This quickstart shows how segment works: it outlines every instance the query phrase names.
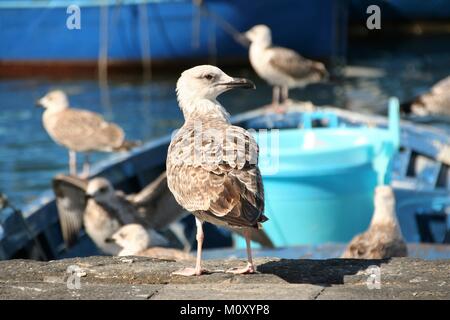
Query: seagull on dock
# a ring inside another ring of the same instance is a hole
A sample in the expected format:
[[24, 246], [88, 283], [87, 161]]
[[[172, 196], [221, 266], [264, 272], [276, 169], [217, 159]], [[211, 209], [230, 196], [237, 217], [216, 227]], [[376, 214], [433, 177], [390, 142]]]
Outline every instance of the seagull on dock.
[[396, 216], [395, 207], [395, 199], [393, 189], [389, 186], [380, 186], [376, 188], [374, 200], [375, 210], [368, 230], [361, 234], [355, 236], [347, 247], [341, 258], [368, 259], [383, 259], [393, 257], [403, 257], [407, 256], [407, 246], [402, 236], [401, 230]]
[[265, 25], [256, 25], [244, 34], [247, 39], [251, 42], [249, 52], [249, 58], [252, 66], [257, 74], [267, 82], [273, 86], [273, 95], [272, 106], [279, 110], [280, 98], [280, 89], [281, 91], [281, 103], [287, 103], [289, 89], [303, 87], [311, 83], [320, 82], [329, 76], [323, 63], [307, 59], [291, 49], [272, 46], [272, 37], [270, 28]]
[[128, 224], [123, 226], [107, 240], [115, 243], [123, 249], [118, 254], [118, 256], [140, 256], [158, 259], [181, 261], [193, 261], [194, 259], [191, 255], [181, 250], [166, 247], [168, 244], [167, 240], [157, 232], [151, 229], [146, 230], [141, 224]]
[[256, 272], [252, 259], [250, 242], [252, 229], [261, 229], [261, 223], [267, 220], [263, 213], [264, 209], [264, 196], [262, 179], [258, 165], [258, 146], [252, 135], [244, 129], [230, 124], [229, 114], [217, 100], [218, 95], [235, 88], [255, 88], [254, 84], [246, 79], [230, 77], [217, 67], [206, 65], [202, 65], [184, 71], [178, 81], [176, 91], [180, 108], [184, 116], [185, 122], [171, 140], [166, 161], [168, 186], [178, 203], [195, 216], [197, 231], [197, 255], [195, 268], [187, 268], [173, 273], [177, 275], [189, 276], [200, 275], [206, 271], [201, 268], [202, 247], [204, 238], [203, 227], [204, 221], [218, 225], [241, 230], [246, 239], [248, 262], [246, 267], [229, 269], [228, 272], [239, 274]]
[[411, 113], [421, 116], [440, 116], [442, 115], [450, 117], [450, 76], [449, 76], [439, 81], [434, 85], [433, 85], [430, 91], [422, 95], [417, 98], [410, 104], [409, 108]]
[[[95, 178], [89, 181], [72, 176], [58, 175], [53, 180], [53, 184], [63, 237], [67, 246], [70, 247], [76, 240], [80, 230], [84, 226], [87, 233], [99, 249], [106, 253], [116, 255], [121, 249], [115, 244], [107, 241], [121, 226], [132, 223], [138, 223], [143, 225], [148, 229], [163, 231], [171, 228], [173, 224], [186, 215], [186, 211], [174, 201], [170, 201], [173, 197], [167, 186], [165, 172], [136, 195], [126, 195], [120, 191], [116, 191], [108, 180], [104, 178]], [[179, 232], [173, 231], [183, 244], [189, 243], [187, 239], [180, 238]]]
[[79, 109], [70, 108], [67, 96], [62, 90], [55, 90], [50, 92], [37, 101], [37, 106], [44, 108], [43, 119], [43, 125], [49, 135], [56, 143], [65, 147], [69, 150], [69, 162], [70, 174], [76, 176], [77, 174], [76, 153], [79, 152], [85, 153], [85, 159], [82, 177], [88, 177], [90, 165], [88, 157], [90, 152], [111, 152], [126, 151], [137, 145], [137, 142], [126, 141], [124, 131], [118, 125], [105, 121], [101, 115], [90, 111]]

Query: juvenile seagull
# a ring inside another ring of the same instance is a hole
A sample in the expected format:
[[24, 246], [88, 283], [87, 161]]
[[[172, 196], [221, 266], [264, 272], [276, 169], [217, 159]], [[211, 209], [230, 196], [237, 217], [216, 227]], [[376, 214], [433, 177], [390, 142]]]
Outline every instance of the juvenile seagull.
[[154, 258], [180, 261], [189, 260], [193, 260], [192, 256], [184, 251], [170, 248], [165, 248], [168, 244], [167, 240], [152, 229], [146, 230], [141, 224], [127, 224], [129, 225], [122, 226], [110, 239], [123, 249], [118, 254], [118, 256], [142, 256]]
[[281, 89], [281, 102], [287, 102], [289, 89], [296, 87], [303, 87], [310, 83], [319, 82], [328, 76], [325, 66], [320, 62], [310, 60], [303, 57], [296, 52], [290, 49], [281, 47], [273, 47], [272, 42], [271, 29], [265, 25], [256, 25], [244, 34], [251, 43], [249, 51], [249, 58], [252, 66], [257, 74], [271, 85], [273, 86], [273, 95], [272, 106], [278, 107], [280, 98], [280, 87]]
[[242, 128], [230, 124], [228, 113], [216, 99], [222, 93], [234, 88], [254, 88], [254, 84], [246, 79], [232, 78], [216, 67], [208, 65], [201, 65], [183, 72], [177, 83], [177, 94], [179, 105], [186, 121], [173, 138], [170, 144], [166, 163], [168, 185], [178, 203], [195, 216], [197, 229], [197, 256], [195, 268], [187, 268], [174, 273], [186, 276], [199, 275], [206, 271], [201, 268], [201, 256], [204, 237], [202, 225], [204, 221], [233, 228], [241, 228], [246, 239], [248, 259], [247, 267], [230, 269], [231, 273], [254, 273], [255, 269], [252, 259], [250, 241], [252, 228], [258, 229], [267, 218], [263, 215], [264, 203], [263, 184], [257, 163], [258, 157], [258, 146], [250, 133]]
[[76, 156], [77, 151], [85, 153], [85, 158], [83, 176], [87, 177], [89, 174], [89, 165], [88, 156], [90, 152], [98, 151], [105, 152], [112, 152], [128, 150], [132, 147], [136, 146], [137, 142], [130, 142], [125, 140], [125, 136], [123, 130], [115, 124], [106, 122], [101, 115], [90, 111], [70, 108], [68, 99], [65, 93], [59, 89], [48, 93], [37, 102], [37, 106], [45, 108], [42, 119], [44, 127], [49, 135], [56, 143], [65, 147], [69, 150], [69, 166], [71, 175], [77, 175]]
[[123, 224], [138, 223], [149, 229], [163, 230], [169, 228], [171, 224], [183, 217], [187, 213], [174, 200], [172, 205], [165, 199], [173, 197], [167, 187], [165, 173], [164, 173], [136, 195], [127, 196], [119, 191], [115, 191], [110, 182], [103, 178], [94, 178], [88, 182], [72, 176], [59, 175], [54, 178], [53, 183], [63, 237], [67, 246], [71, 246], [76, 240], [78, 234], [83, 225], [87, 233], [99, 249], [106, 253], [116, 255], [121, 249], [115, 244], [107, 241]]
[[432, 87], [430, 91], [424, 94], [419, 97], [411, 104], [410, 108], [412, 113], [419, 115], [443, 115], [450, 116], [450, 75], [437, 83]]
[[395, 200], [393, 191], [390, 186], [378, 186], [375, 191], [375, 199], [374, 201], [375, 209], [369, 229], [363, 233], [354, 237], [346, 249], [341, 258], [373, 259], [383, 259], [393, 257], [402, 257], [407, 256], [407, 247], [402, 235], [396, 215], [395, 210]]

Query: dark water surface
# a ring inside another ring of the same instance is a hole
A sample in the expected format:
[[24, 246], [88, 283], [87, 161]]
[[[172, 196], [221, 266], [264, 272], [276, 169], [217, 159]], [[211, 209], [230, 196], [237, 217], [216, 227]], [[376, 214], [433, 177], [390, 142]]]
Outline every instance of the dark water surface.
[[[146, 141], [170, 133], [182, 124], [182, 116], [176, 104], [175, 85], [178, 74], [156, 74], [151, 82], [144, 82], [135, 77], [111, 80], [108, 89], [101, 88], [96, 80], [60, 80], [38, 79], [0, 80], [0, 191], [6, 193], [15, 204], [20, 207], [35, 199], [44, 190], [50, 188], [51, 179], [55, 174], [67, 171], [68, 163], [66, 150], [52, 142], [43, 128], [41, 122], [42, 110], [34, 107], [34, 102], [49, 90], [59, 88], [67, 92], [72, 106], [89, 109], [104, 114], [107, 119], [115, 122], [124, 128], [128, 138]], [[379, 113], [385, 111], [387, 99], [394, 95], [405, 101], [427, 90], [433, 83], [450, 74], [450, 37], [438, 38], [418, 38], [407, 40], [389, 40], [382, 43], [354, 42], [349, 49], [348, 67], [344, 71], [344, 79], [330, 83], [312, 85], [306, 88], [292, 91], [291, 97], [300, 100], [309, 100], [318, 105], [328, 104], [359, 111]], [[270, 102], [271, 96], [271, 89], [256, 77], [251, 69], [232, 69], [223, 69], [230, 75], [247, 77], [256, 81], [257, 91], [237, 91], [225, 94], [220, 100], [230, 113], [234, 114], [257, 107]], [[93, 161], [97, 161], [109, 155], [94, 155]]]

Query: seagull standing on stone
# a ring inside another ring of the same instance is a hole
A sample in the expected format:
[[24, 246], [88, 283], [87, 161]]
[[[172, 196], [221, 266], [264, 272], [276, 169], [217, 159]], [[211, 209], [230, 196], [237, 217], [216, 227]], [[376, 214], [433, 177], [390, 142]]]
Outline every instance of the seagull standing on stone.
[[319, 82], [326, 78], [328, 75], [324, 65], [320, 62], [310, 60], [303, 57], [293, 50], [286, 48], [272, 46], [272, 40], [271, 31], [269, 27], [265, 25], [256, 25], [245, 33], [245, 37], [251, 42], [249, 52], [249, 58], [252, 66], [257, 74], [267, 82], [273, 86], [273, 95], [272, 106], [279, 110], [280, 96], [281, 89], [281, 102], [285, 104], [288, 100], [288, 92], [290, 88], [303, 87], [310, 83]]
[[[126, 195], [120, 191], [115, 191], [110, 182], [104, 178], [95, 178], [89, 181], [72, 176], [58, 175], [53, 180], [53, 184], [63, 237], [67, 246], [73, 245], [83, 224], [87, 233], [99, 249], [106, 253], [116, 255], [121, 249], [116, 244], [106, 241], [123, 225], [134, 223], [142, 224], [148, 229], [154, 229], [160, 231], [170, 228], [172, 224], [185, 216], [186, 211], [175, 202], [169, 203], [166, 198], [174, 198], [168, 189], [164, 173], [136, 195]], [[180, 235], [174, 231], [176, 237]]]
[[85, 159], [83, 173], [84, 178], [89, 175], [89, 164], [88, 157], [89, 153], [97, 151], [106, 152], [127, 151], [138, 143], [125, 140], [125, 135], [122, 129], [115, 124], [107, 122], [98, 114], [90, 111], [70, 108], [68, 99], [65, 93], [59, 89], [48, 93], [37, 102], [37, 106], [45, 108], [42, 119], [44, 127], [49, 135], [56, 143], [65, 147], [69, 150], [69, 161], [70, 175], [77, 176], [76, 153], [81, 152], [85, 153]]
[[186, 276], [199, 275], [206, 271], [201, 268], [202, 245], [204, 240], [203, 225], [204, 221], [218, 225], [241, 229], [246, 239], [248, 260], [247, 267], [227, 270], [233, 273], [254, 273], [255, 269], [252, 259], [250, 241], [252, 229], [261, 229], [261, 223], [268, 219], [263, 215], [264, 207], [264, 196], [261, 175], [257, 164], [258, 158], [258, 146], [251, 134], [242, 128], [230, 124], [229, 115], [222, 105], [216, 100], [219, 95], [233, 88], [254, 88], [254, 84], [249, 80], [230, 77], [217, 67], [203, 64], [183, 72], [177, 83], [177, 98], [185, 120], [183, 125], [172, 139], [168, 151], [166, 164], [168, 185], [178, 203], [195, 216], [197, 229], [197, 256], [195, 268], [187, 268], [174, 273]]
[[407, 256], [407, 247], [402, 235], [396, 215], [395, 206], [395, 199], [393, 191], [390, 186], [380, 186], [376, 188], [374, 200], [375, 209], [369, 229], [363, 233], [355, 236], [347, 247], [341, 258], [370, 259], [383, 259], [393, 257], [402, 257]]
[[164, 247], [168, 245], [168, 243], [166, 239], [151, 229], [146, 230], [141, 224], [129, 224], [124, 226], [123, 226], [108, 240], [113, 242], [120, 246], [122, 249], [118, 254], [118, 256], [141, 256], [159, 259], [182, 261], [192, 261], [193, 257], [189, 254], [181, 250]]

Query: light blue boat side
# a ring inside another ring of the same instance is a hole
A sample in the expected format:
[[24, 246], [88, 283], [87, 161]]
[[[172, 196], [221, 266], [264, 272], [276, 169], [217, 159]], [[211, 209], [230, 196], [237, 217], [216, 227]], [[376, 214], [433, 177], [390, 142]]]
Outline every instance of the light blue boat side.
[[[354, 127], [338, 126], [336, 114], [314, 113], [314, 119], [328, 122], [329, 126], [325, 128], [312, 128], [312, 114], [304, 117], [298, 129], [273, 130], [256, 134], [260, 149], [260, 166], [264, 184], [266, 208], [265, 213], [269, 219], [264, 228], [277, 247], [308, 244], [320, 244], [332, 242], [347, 242], [356, 234], [363, 231], [368, 227], [373, 211], [373, 198], [374, 190], [377, 185], [389, 184], [391, 180], [391, 162], [399, 146], [400, 132], [398, 100], [394, 98], [390, 100], [389, 113], [389, 128]], [[266, 143], [268, 137], [270, 142]]]

